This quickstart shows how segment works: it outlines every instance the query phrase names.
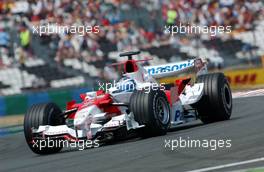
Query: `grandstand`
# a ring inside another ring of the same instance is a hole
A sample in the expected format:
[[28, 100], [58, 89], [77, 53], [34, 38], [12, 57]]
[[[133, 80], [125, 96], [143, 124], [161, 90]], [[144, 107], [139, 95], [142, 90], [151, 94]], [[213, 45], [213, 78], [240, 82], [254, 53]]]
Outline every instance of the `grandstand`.
[[[176, 1], [170, 0], [161, 1], [157, 0], [129, 0], [124, 2], [116, 0], [83, 1], [63, 0], [45, 0], [41, 1], [33, 0], [9, 0], [0, 2], [0, 95], [11, 95], [38, 90], [45, 90], [54, 88], [77, 87], [82, 86], [93, 87], [97, 80], [104, 79], [104, 69], [107, 64], [121, 60], [117, 57], [119, 52], [134, 49], [142, 50], [142, 58], [153, 57], [151, 64], [157, 64], [189, 59], [199, 56], [207, 58], [210, 63], [210, 68], [220, 69], [237, 66], [248, 65], [260, 65], [260, 57], [264, 55], [264, 28], [264, 18], [263, 3], [256, 0], [245, 1], [241, 0], [235, 0], [225, 1], [221, 0], [205, 1], [183, 0]], [[215, 25], [232, 26], [232, 33], [213, 36], [204, 33], [200, 34], [179, 34], [171, 36], [164, 33], [164, 26], [180, 23], [212, 26]], [[40, 36], [33, 33], [32, 27], [49, 23], [57, 23], [61, 25], [100, 25], [100, 34], [87, 34], [83, 36], [68, 33], [48, 34]]]

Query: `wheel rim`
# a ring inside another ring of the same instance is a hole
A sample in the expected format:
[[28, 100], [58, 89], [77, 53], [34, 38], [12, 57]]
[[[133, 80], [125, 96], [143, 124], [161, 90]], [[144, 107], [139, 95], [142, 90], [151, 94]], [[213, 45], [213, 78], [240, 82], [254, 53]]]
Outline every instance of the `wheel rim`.
[[163, 97], [159, 97], [157, 100], [156, 105], [156, 113], [159, 121], [163, 124], [167, 124], [169, 120], [169, 110], [167, 102]]
[[231, 93], [229, 87], [225, 84], [224, 88], [224, 92], [223, 95], [225, 103], [229, 110], [231, 108], [232, 104], [232, 98]]

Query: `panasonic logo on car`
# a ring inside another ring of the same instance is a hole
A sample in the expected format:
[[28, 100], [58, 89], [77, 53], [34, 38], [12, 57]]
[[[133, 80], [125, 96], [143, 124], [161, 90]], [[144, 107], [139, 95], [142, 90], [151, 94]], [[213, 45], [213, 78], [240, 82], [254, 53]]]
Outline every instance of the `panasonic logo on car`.
[[145, 68], [148, 72], [148, 74], [152, 75], [164, 73], [170, 72], [174, 72], [177, 71], [190, 67], [194, 65], [194, 60], [190, 60], [186, 61], [177, 63], [172, 63], [164, 65], [160, 65], [154, 66], [145, 67]]

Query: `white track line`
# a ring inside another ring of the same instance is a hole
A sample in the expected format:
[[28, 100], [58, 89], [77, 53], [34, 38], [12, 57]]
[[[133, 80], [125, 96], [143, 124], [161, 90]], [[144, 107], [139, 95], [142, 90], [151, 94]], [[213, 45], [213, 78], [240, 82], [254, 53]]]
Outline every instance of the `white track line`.
[[264, 89], [260, 89], [258, 90], [254, 90], [241, 92], [237, 92], [233, 93], [233, 98], [237, 98], [248, 97], [263, 96], [264, 94]]
[[190, 171], [187, 172], [205, 172], [214, 170], [218, 170], [220, 169], [232, 167], [241, 165], [253, 163], [257, 162], [264, 161], [264, 157], [260, 158], [258, 158], [250, 160], [243, 161], [239, 162], [233, 163], [222, 165], [211, 167], [194, 170]]

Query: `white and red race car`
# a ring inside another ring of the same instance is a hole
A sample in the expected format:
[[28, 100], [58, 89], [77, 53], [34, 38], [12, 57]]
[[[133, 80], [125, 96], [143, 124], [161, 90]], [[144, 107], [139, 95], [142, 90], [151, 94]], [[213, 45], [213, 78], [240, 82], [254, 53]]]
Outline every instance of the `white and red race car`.
[[[102, 143], [117, 137], [122, 137], [131, 131], [136, 131], [140, 136], [147, 137], [167, 134], [166, 133], [168, 129], [194, 120], [199, 119], [204, 123], [210, 123], [229, 119], [232, 111], [232, 96], [228, 81], [222, 73], [207, 73], [206, 66], [202, 63], [201, 59], [191, 60], [178, 63], [172, 63], [163, 65], [143, 67], [140, 65], [141, 61], [132, 59], [132, 55], [140, 54], [138, 52], [129, 52], [120, 54], [121, 57], [127, 56], [128, 60], [117, 64], [123, 66], [124, 72], [121, 79], [112, 87], [107, 90], [102, 90], [81, 94], [82, 102], [78, 103], [71, 101], [67, 103], [66, 111], [62, 111], [56, 104], [50, 103], [33, 105], [27, 112], [24, 119], [24, 134], [29, 147], [34, 152], [38, 154], [44, 154], [55, 153], [61, 150], [63, 146], [47, 146], [41, 148], [35, 145], [36, 141], [49, 139], [56, 140], [66, 140], [72, 142], [82, 140], [98, 140]], [[191, 77], [176, 80], [174, 85], [169, 88], [155, 79], [171, 76], [176, 76], [190, 69], [197, 69], [195, 83]]]

